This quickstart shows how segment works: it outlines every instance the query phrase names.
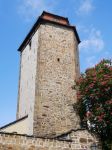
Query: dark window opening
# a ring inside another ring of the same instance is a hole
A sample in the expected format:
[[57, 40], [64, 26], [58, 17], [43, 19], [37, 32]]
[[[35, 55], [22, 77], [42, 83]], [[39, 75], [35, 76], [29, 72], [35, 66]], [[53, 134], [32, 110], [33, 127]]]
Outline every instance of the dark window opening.
[[29, 43], [29, 47], [31, 50], [32, 41], [31, 43], [31, 39]]
[[57, 58], [58, 63], [60, 60], [60, 58]]

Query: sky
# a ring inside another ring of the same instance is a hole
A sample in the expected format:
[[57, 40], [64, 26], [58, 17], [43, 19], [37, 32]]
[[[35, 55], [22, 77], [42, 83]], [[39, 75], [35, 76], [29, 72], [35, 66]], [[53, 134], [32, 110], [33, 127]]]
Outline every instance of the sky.
[[16, 112], [17, 100], [18, 90], [19, 68], [19, 59], [20, 61], [19, 53], [17, 50], [19, 46], [43, 10], [51, 12], [68, 18], [71, 24], [76, 26], [81, 42], [79, 46], [80, 62], [80, 68], [81, 72], [84, 72], [86, 68], [94, 66], [97, 63], [103, 58], [110, 59], [112, 58], [112, 0], [71, 0], [24, 0], [0, 0], [0, 127], [16, 119]]

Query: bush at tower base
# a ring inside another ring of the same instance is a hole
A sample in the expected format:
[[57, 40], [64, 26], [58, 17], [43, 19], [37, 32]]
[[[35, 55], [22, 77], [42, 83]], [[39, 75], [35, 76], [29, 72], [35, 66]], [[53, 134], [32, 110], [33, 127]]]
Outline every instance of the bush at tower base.
[[77, 89], [78, 104], [77, 106], [79, 115], [80, 115], [81, 120], [81, 124], [84, 128], [85, 127], [92, 132], [98, 134], [101, 139], [103, 147], [105, 150], [109, 150], [112, 142], [112, 65], [110, 60], [107, 60], [103, 59], [102, 61], [93, 67], [86, 70], [85, 73], [81, 74], [81, 75], [78, 81], [76, 81]]

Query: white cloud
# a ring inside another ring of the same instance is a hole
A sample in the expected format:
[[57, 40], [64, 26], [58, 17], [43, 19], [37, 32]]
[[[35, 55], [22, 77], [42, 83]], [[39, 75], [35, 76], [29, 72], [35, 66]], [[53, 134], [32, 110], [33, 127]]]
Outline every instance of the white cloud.
[[83, 39], [80, 45], [79, 44], [80, 54], [81, 70], [82, 72], [86, 71], [84, 70], [89, 67], [89, 68], [94, 66], [94, 65], [98, 63], [103, 59], [112, 59], [112, 54], [111, 56], [110, 50], [106, 49], [105, 50], [106, 44], [103, 39], [103, 37], [101, 31], [93, 27], [93, 25], [88, 26], [90, 27], [86, 27], [84, 26], [79, 24], [78, 26], [78, 30], [81, 35], [82, 36], [84, 40]]
[[55, 4], [56, 3], [51, 0], [49, 3], [49, 0], [20, 0], [20, 2], [18, 8], [18, 12], [20, 15], [21, 16], [26, 20], [29, 21], [33, 18], [37, 17], [43, 10], [48, 11], [52, 11], [53, 7]]
[[86, 67], [93, 67], [96, 63], [96, 57], [94, 56], [88, 56], [85, 60], [87, 65], [89, 65]]
[[80, 15], [87, 15], [88, 14], [94, 9], [93, 2], [92, 0], [81, 0], [80, 5], [77, 11], [77, 14]]
[[87, 39], [83, 40], [80, 45], [81, 46], [79, 46], [81, 51], [87, 52], [91, 52], [92, 50], [92, 54], [94, 52], [101, 52], [103, 50], [104, 46], [104, 42], [102, 37], [101, 32], [100, 30], [96, 30], [95, 28], [90, 29], [92, 30], [88, 30], [87, 28], [86, 33], [88, 33], [88, 35]]

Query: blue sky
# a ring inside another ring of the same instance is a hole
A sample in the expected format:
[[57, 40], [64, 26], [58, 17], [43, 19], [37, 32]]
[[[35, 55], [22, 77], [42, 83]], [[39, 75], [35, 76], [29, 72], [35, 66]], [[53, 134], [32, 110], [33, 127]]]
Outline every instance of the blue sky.
[[112, 0], [105, 1], [107, 0], [67, 0], [69, 1], [63, 0], [56, 0], [58, 1], [50, 0], [13, 0], [9, 1], [5, 0], [0, 0], [0, 21], [1, 19], [0, 28], [0, 49], [1, 47], [0, 54], [0, 126], [1, 126], [16, 119], [16, 113], [17, 95], [18, 89], [19, 67], [19, 53], [17, 50], [22, 41], [40, 14], [44, 10], [64, 16], [69, 18], [71, 24], [76, 26], [81, 40], [81, 44], [79, 45], [80, 53], [80, 67], [82, 72], [87, 68], [92, 66], [98, 62], [103, 58], [107, 58], [111, 59], [112, 57]]

